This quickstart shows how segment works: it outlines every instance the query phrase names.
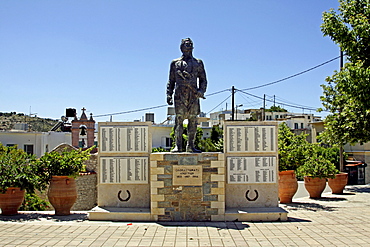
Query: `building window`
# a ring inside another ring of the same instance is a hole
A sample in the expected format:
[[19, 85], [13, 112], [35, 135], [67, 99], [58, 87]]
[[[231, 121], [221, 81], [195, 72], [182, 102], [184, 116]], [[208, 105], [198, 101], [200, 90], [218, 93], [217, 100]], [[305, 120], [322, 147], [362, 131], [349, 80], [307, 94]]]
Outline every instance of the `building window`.
[[15, 146], [17, 144], [8, 144], [5, 146], [10, 147]]
[[294, 123], [294, 128], [297, 129], [298, 129], [298, 123]]
[[34, 154], [34, 151], [33, 144], [25, 144], [24, 147], [24, 151], [28, 154]]
[[165, 147], [172, 147], [172, 142], [173, 142], [172, 138], [166, 137], [165, 142]]
[[304, 128], [304, 124], [302, 122], [301, 124], [301, 129], [303, 129]]

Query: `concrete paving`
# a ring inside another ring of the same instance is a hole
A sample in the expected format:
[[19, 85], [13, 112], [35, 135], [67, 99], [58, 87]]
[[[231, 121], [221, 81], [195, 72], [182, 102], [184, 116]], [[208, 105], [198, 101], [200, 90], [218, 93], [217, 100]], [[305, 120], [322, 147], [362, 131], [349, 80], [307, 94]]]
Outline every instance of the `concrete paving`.
[[307, 197], [295, 198], [291, 204], [281, 204], [280, 206], [289, 211], [287, 222], [178, 222], [162, 223], [128, 222], [87, 221], [87, 212], [74, 212], [69, 216], [54, 216], [52, 212], [23, 212], [16, 216], [0, 216], [0, 246], [370, 246], [370, 185], [359, 185], [355, 186], [347, 186], [344, 195], [334, 195], [330, 193], [324, 193], [323, 198], [314, 200]]

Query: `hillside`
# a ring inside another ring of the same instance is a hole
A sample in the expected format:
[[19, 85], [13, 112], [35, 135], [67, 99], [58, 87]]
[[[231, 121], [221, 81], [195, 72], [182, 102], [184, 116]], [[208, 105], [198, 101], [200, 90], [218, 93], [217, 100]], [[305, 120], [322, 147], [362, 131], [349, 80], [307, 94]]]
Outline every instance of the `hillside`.
[[0, 112], [0, 130], [9, 130], [14, 129], [18, 124], [18, 129], [21, 129], [29, 131], [45, 132], [50, 131], [53, 126], [59, 121], [57, 120], [40, 118], [36, 116], [29, 116], [22, 113], [18, 113], [14, 112], [6, 113]]

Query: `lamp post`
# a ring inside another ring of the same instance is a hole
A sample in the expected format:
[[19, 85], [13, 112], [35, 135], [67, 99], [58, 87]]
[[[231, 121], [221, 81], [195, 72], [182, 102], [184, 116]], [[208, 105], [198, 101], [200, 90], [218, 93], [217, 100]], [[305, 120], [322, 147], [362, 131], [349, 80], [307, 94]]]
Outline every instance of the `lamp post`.
[[236, 108], [235, 115], [235, 120], [237, 121], [238, 120], [237, 117], [237, 111], [238, 107], [240, 107], [244, 105], [242, 104], [238, 105], [236, 105], [235, 108]]

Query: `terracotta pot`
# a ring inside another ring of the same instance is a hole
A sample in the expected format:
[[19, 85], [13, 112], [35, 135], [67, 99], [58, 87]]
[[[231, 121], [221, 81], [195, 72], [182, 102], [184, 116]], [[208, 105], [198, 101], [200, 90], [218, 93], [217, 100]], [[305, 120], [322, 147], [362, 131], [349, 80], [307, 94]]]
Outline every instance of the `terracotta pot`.
[[305, 176], [304, 179], [304, 183], [305, 187], [309, 194], [310, 198], [321, 198], [321, 195], [324, 190], [326, 186], [326, 178], [321, 178]]
[[332, 179], [333, 178], [328, 178], [328, 184], [331, 189], [333, 194], [342, 194], [343, 192], [344, 187], [347, 185], [348, 179], [348, 173], [339, 173], [341, 174], [336, 174], [336, 177]]
[[283, 171], [279, 172], [279, 193], [280, 203], [292, 203], [292, 199], [298, 188], [298, 185], [296, 177], [294, 170], [286, 170], [288, 171]]
[[0, 207], [2, 211], [2, 215], [13, 215], [18, 214], [18, 210], [22, 203], [24, 199], [25, 195], [25, 190], [21, 190], [20, 188], [16, 187], [9, 187], [5, 193], [4, 194], [0, 193]]
[[64, 215], [70, 215], [70, 210], [77, 198], [77, 193], [75, 179], [67, 176], [53, 176], [51, 180], [48, 192], [48, 197], [49, 201], [55, 209], [55, 215], [63, 216]]

